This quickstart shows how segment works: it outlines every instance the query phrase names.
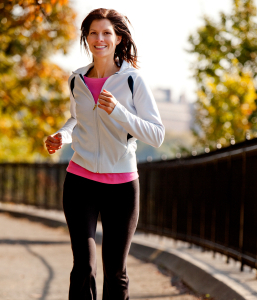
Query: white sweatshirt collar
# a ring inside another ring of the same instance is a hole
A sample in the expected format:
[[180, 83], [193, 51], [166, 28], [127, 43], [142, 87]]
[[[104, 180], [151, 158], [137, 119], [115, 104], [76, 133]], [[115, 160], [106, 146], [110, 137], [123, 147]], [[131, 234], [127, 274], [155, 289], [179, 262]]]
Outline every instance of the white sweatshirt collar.
[[[71, 72], [74, 74], [86, 74], [89, 69], [94, 65], [94, 62], [91, 63], [84, 67], [82, 67], [74, 71]], [[124, 60], [119, 71], [114, 74], [117, 74], [123, 72], [125, 69], [130, 68], [130, 64]]]

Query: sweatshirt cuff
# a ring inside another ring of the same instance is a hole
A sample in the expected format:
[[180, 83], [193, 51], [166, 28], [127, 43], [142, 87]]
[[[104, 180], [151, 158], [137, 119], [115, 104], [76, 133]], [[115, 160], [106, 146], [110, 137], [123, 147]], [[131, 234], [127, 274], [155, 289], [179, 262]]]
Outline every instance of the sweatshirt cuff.
[[70, 138], [69, 136], [66, 131], [65, 131], [61, 129], [59, 130], [52, 135], [54, 135], [58, 133], [61, 133], [62, 135], [62, 144], [68, 144], [72, 142], [71, 136]]
[[118, 102], [117, 103], [112, 112], [109, 116], [113, 118], [114, 120], [122, 122], [127, 122], [126, 108]]

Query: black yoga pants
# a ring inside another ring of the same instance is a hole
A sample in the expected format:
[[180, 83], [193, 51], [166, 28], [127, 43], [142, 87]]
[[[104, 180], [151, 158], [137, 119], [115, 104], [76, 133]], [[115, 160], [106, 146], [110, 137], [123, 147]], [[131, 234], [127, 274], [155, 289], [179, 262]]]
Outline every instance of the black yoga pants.
[[129, 300], [129, 280], [126, 268], [126, 262], [131, 243], [132, 238], [135, 232], [138, 221], [139, 213], [139, 179], [120, 184], [107, 184], [98, 182], [67, 172], [65, 179], [63, 193], [63, 207], [65, 216], [69, 230], [73, 255], [73, 266], [70, 276], [69, 300], [97, 300], [96, 279], [96, 252], [95, 235], [98, 216], [100, 212], [103, 230], [102, 255], [104, 279], [103, 290], [103, 300]]

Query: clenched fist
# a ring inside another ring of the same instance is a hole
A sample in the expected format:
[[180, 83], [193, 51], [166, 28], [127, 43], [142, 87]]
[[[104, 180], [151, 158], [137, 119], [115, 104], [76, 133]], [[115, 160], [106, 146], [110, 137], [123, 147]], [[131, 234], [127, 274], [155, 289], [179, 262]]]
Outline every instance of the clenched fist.
[[62, 148], [62, 134], [60, 133], [57, 134], [48, 136], [46, 140], [45, 141], [46, 147], [50, 155], [54, 153], [58, 150]]
[[100, 94], [99, 97], [98, 101], [99, 103], [98, 107], [104, 110], [110, 115], [114, 109], [118, 101], [116, 99], [110, 92], [104, 89]]

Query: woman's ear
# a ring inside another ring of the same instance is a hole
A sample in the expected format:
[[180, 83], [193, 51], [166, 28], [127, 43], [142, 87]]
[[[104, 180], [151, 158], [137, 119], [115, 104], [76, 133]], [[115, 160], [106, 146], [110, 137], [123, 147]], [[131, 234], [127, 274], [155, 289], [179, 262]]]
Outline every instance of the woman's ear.
[[122, 40], [122, 36], [117, 36], [117, 40], [116, 45], [120, 44], [120, 43]]

